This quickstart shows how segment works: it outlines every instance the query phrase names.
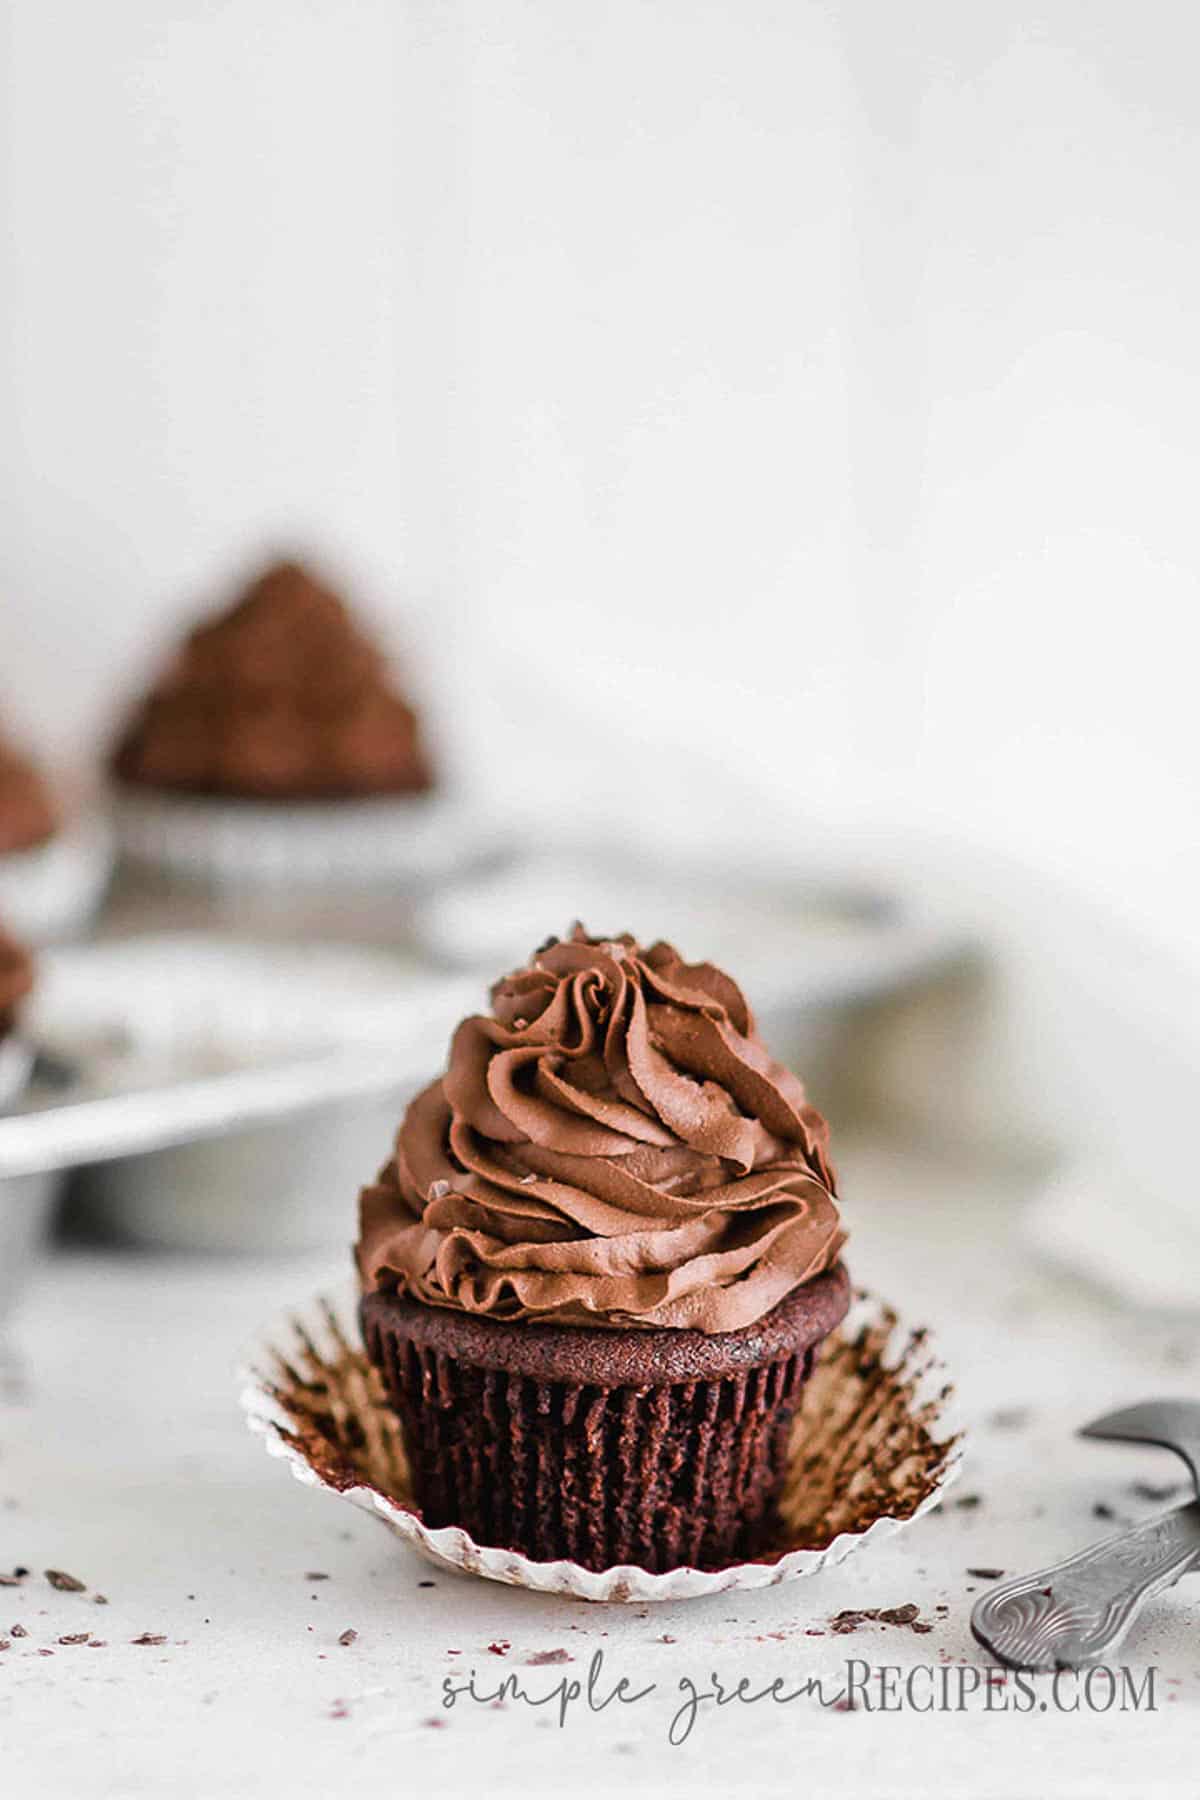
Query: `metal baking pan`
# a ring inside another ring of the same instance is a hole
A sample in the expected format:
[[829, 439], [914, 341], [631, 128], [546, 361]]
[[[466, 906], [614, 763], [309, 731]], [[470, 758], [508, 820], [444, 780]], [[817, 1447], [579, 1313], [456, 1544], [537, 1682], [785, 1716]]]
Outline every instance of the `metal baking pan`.
[[0, 1204], [9, 1205], [16, 1183], [75, 1169], [82, 1203], [108, 1230], [159, 1247], [217, 1250], [296, 1250], [349, 1241], [355, 1192], [385, 1158], [407, 1094], [438, 1060], [455, 1021], [478, 1000], [477, 983], [428, 971], [402, 955], [361, 947], [237, 941], [216, 933], [161, 933], [46, 952], [25, 1022], [44, 1071], [22, 1109], [0, 1121]]

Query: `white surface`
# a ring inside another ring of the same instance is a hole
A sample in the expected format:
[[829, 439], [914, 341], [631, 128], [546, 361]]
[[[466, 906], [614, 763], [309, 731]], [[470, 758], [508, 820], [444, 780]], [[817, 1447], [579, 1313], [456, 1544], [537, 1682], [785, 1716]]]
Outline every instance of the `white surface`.
[[[978, 1430], [959, 1492], [983, 1496], [976, 1510], [951, 1507], [880, 1549], [794, 1587], [655, 1608], [589, 1607], [437, 1574], [372, 1522], [289, 1480], [244, 1430], [232, 1370], [243, 1342], [282, 1307], [344, 1272], [327, 1260], [252, 1266], [75, 1252], [47, 1266], [18, 1323], [0, 1419], [0, 1560], [69, 1570], [111, 1599], [53, 1592], [37, 1574], [21, 1590], [0, 1589], [0, 1619], [25, 1623], [31, 1635], [0, 1655], [0, 1787], [6, 1800], [91, 1800], [116, 1795], [378, 1797], [417, 1794], [753, 1793], [1030, 1800], [1029, 1795], [1166, 1797], [1193, 1793], [1200, 1694], [1200, 1585], [1193, 1577], [1154, 1606], [1126, 1656], [1135, 1672], [1158, 1665], [1157, 1714], [985, 1714], [980, 1700], [964, 1715], [834, 1713], [805, 1700], [776, 1710], [707, 1707], [682, 1748], [665, 1740], [681, 1676], [795, 1680], [822, 1670], [836, 1689], [848, 1655], [896, 1664], [979, 1658], [967, 1632], [972, 1565], [1018, 1570], [1055, 1557], [1110, 1529], [1091, 1515], [1098, 1500], [1137, 1515], [1131, 1480], [1174, 1480], [1175, 1464], [1163, 1453], [1082, 1443], [1071, 1430], [1102, 1408], [1152, 1392], [1194, 1394], [1200, 1374], [1200, 1324], [1168, 1326], [1108, 1311], [1092, 1294], [1041, 1271], [1019, 1246], [1013, 1223], [1021, 1182], [865, 1146], [842, 1152], [856, 1273], [936, 1327]], [[555, 1723], [522, 1707], [439, 1710], [443, 1674], [473, 1664], [482, 1685], [516, 1669], [541, 1693], [601, 1648], [610, 1674], [660, 1686], [644, 1704]], [[904, 1604], [951, 1609], [929, 1636], [869, 1625], [846, 1638], [806, 1638], [842, 1608]], [[576, 1660], [564, 1670], [524, 1666], [532, 1653], [563, 1646]], [[90, 1627], [109, 1648], [59, 1647], [57, 1637]], [[1029, 1426], [1006, 1430], [992, 1412], [1029, 1407]], [[161, 1648], [130, 1644], [143, 1631], [167, 1634]], [[348, 1626], [360, 1634], [348, 1649], [335, 1641]]]

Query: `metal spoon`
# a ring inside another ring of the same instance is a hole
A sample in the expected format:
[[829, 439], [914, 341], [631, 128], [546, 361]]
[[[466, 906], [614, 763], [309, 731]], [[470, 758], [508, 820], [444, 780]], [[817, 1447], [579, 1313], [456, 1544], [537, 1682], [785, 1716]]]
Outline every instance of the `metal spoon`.
[[[1148, 1600], [1175, 1584], [1200, 1558], [1200, 1501], [1194, 1500], [1039, 1571], [998, 1584], [981, 1597], [972, 1611], [971, 1628], [978, 1641], [1007, 1664], [1028, 1668], [1072, 1667], [1105, 1660], [1119, 1645]], [[1172, 1450], [1186, 1462], [1196, 1491], [1200, 1494], [1200, 1403], [1154, 1400], [1104, 1416], [1083, 1427], [1081, 1435], [1096, 1439], [1155, 1443]]]

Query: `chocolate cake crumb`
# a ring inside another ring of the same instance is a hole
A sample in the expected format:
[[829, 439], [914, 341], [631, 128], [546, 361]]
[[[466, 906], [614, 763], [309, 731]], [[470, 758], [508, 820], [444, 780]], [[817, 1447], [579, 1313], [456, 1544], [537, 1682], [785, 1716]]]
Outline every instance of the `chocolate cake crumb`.
[[145, 1632], [130, 1640], [131, 1644], [142, 1646], [159, 1646], [167, 1643], [166, 1635]]
[[1018, 1430], [1027, 1423], [1031, 1415], [1028, 1408], [1019, 1407], [997, 1409], [989, 1416], [988, 1423], [991, 1428], [999, 1430]]
[[339, 1635], [337, 1641], [340, 1646], [348, 1646], [353, 1644], [357, 1640], [358, 1634], [356, 1630], [352, 1628], [348, 1628]]
[[984, 1580], [993, 1580], [1001, 1578], [1005, 1573], [1004, 1569], [985, 1567], [973, 1567], [967, 1569], [967, 1573], [974, 1578]]
[[88, 1642], [90, 1636], [90, 1632], [84, 1631], [85, 1632], [60, 1636], [57, 1641], [62, 1645], [80, 1645]]
[[[875, 1622], [886, 1625], [909, 1626], [912, 1630], [923, 1633], [933, 1630], [933, 1625], [919, 1620], [919, 1606], [915, 1603], [906, 1603], [901, 1606], [886, 1608], [845, 1609], [830, 1619], [830, 1628], [835, 1635], [844, 1635], [855, 1631], [865, 1622]], [[820, 1633], [806, 1633], [806, 1635], [824, 1635]]]
[[16, 1587], [21, 1585], [21, 1576], [15, 1571], [11, 1574], [0, 1574], [0, 1587]]
[[72, 1575], [57, 1569], [46, 1569], [45, 1577], [52, 1587], [59, 1591], [70, 1592], [84, 1592], [87, 1585]]
[[566, 1663], [575, 1659], [564, 1648], [558, 1648], [534, 1653], [526, 1659], [526, 1666], [541, 1666]]
[[0, 1638], [0, 1652], [6, 1651], [11, 1648], [11, 1640]]
[[486, 1646], [488, 1652], [498, 1656], [502, 1656], [506, 1655], [511, 1646], [510, 1640], [498, 1640], [490, 1643]]
[[97, 1605], [105, 1605], [109, 1604], [107, 1596], [103, 1594], [98, 1593], [93, 1596], [93, 1603]]
[[306, 1581], [317, 1582], [329, 1580], [330, 1576], [327, 1572], [319, 1571], [307, 1571], [304, 1577]]
[[28, 1631], [22, 1624], [13, 1624], [10, 1629], [12, 1638], [24, 1638], [28, 1636]]

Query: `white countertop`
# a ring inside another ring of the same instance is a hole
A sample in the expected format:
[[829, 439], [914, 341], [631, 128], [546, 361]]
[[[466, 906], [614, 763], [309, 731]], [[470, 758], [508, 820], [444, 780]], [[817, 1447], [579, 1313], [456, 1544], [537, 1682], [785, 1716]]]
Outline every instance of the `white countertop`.
[[[365, 1515], [294, 1482], [242, 1426], [233, 1371], [244, 1345], [290, 1303], [346, 1275], [338, 1256], [275, 1264], [159, 1258], [114, 1250], [71, 1249], [47, 1261], [15, 1324], [0, 1367], [0, 1568], [29, 1567], [22, 1585], [0, 1591], [0, 1792], [4, 1800], [57, 1796], [288, 1796], [637, 1792], [977, 1796], [1194, 1794], [1200, 1702], [1200, 1584], [1190, 1578], [1153, 1606], [1123, 1654], [1136, 1679], [1154, 1665], [1157, 1712], [986, 1712], [979, 1694], [959, 1713], [824, 1710], [816, 1699], [702, 1708], [686, 1744], [667, 1741], [682, 1681], [797, 1685], [816, 1673], [832, 1698], [843, 1686], [847, 1657], [894, 1665], [983, 1664], [967, 1628], [975, 1568], [1029, 1569], [1113, 1529], [1092, 1514], [1098, 1502], [1130, 1520], [1152, 1510], [1130, 1484], [1176, 1480], [1176, 1463], [1164, 1453], [1081, 1443], [1071, 1431], [1098, 1410], [1153, 1393], [1192, 1393], [1200, 1383], [1200, 1321], [1181, 1324], [1116, 1315], [1091, 1291], [1034, 1263], [1016, 1235], [1021, 1179], [863, 1143], [841, 1154], [855, 1276], [937, 1331], [975, 1430], [965, 1473], [945, 1510], [832, 1572], [770, 1591], [653, 1608], [585, 1607], [432, 1570]], [[623, 1675], [649, 1698], [593, 1714], [574, 1703], [561, 1730], [547, 1708], [441, 1705], [443, 1676], [474, 1668], [480, 1689], [517, 1670], [538, 1695], [580, 1672], [603, 1650], [605, 1692]], [[913, 1600], [936, 1626], [928, 1635], [867, 1623], [850, 1636], [807, 1636], [845, 1607], [893, 1607]], [[75, 1574], [88, 1592], [58, 1592], [43, 1578], [47, 1567]], [[530, 1655], [558, 1648], [573, 1658], [564, 1668], [527, 1666]], [[103, 1648], [57, 1641], [88, 1629]]]

